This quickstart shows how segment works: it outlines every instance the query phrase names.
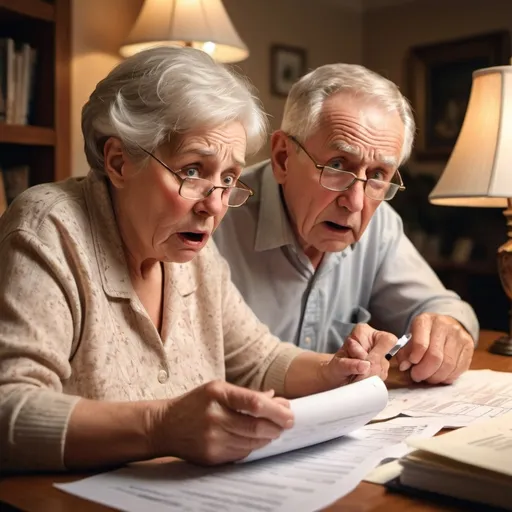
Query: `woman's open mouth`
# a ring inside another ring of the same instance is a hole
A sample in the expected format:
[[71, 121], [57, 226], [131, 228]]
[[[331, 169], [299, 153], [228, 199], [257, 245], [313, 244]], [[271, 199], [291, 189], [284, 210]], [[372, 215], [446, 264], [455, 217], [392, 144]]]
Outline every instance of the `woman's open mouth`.
[[206, 241], [207, 237], [207, 233], [189, 232], [181, 232], [177, 234], [181, 240], [186, 244], [190, 246], [197, 246], [201, 245]]

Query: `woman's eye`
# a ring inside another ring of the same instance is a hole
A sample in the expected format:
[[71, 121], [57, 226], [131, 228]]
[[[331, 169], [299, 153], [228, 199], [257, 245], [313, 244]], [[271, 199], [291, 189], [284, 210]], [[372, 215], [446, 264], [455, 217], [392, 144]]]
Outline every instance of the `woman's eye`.
[[182, 177], [187, 178], [191, 177], [194, 178], [198, 178], [199, 176], [199, 169], [194, 167], [190, 167], [188, 168], [182, 169], [180, 173]]
[[223, 178], [223, 182], [224, 186], [234, 186], [234, 185], [236, 182], [236, 178], [233, 176], [226, 176], [224, 177]]

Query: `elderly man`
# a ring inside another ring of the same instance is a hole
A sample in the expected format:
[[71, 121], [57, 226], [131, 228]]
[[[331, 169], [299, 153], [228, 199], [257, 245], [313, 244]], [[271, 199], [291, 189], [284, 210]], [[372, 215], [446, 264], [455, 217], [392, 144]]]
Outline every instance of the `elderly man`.
[[400, 217], [386, 202], [405, 189], [398, 168], [410, 155], [415, 128], [409, 104], [392, 82], [359, 65], [335, 64], [321, 67], [311, 72], [294, 85], [287, 100], [281, 128], [272, 135], [270, 160], [254, 165], [244, 176], [244, 180], [255, 192], [245, 207], [231, 210], [214, 236], [218, 247], [231, 266], [232, 278], [248, 303], [260, 318], [279, 338], [294, 341], [298, 346], [321, 352], [336, 352], [356, 323], [366, 322], [399, 335], [410, 331], [413, 339], [397, 355], [400, 371], [410, 371], [412, 380], [433, 383], [451, 383], [469, 367], [478, 333], [478, 323], [472, 308], [454, 293], [445, 289], [435, 274], [405, 235]]

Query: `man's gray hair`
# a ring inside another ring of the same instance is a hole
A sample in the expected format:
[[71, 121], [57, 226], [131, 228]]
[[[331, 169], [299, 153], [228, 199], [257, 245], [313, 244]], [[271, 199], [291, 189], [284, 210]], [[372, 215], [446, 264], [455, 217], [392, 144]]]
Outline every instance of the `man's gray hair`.
[[197, 128], [214, 127], [237, 120], [244, 126], [247, 137], [247, 153], [256, 153], [266, 141], [268, 121], [248, 81], [222, 65], [215, 62], [203, 51], [190, 48], [172, 47], [155, 47], [136, 54], [117, 65], [97, 86], [82, 110], [82, 129], [87, 160], [92, 169], [100, 173], [104, 173], [104, 162], [103, 151], [106, 140], [112, 136], [118, 137], [128, 152], [142, 161], [146, 158], [138, 146], [150, 151], [180, 135]]
[[409, 102], [401, 93], [397, 85], [380, 75], [360, 65], [337, 63], [322, 66], [308, 73], [293, 85], [287, 99], [281, 126], [282, 130], [304, 141], [314, 132], [318, 125], [324, 102], [332, 95], [342, 92], [347, 92], [367, 99], [385, 107], [390, 112], [397, 111], [404, 124], [405, 132], [400, 164], [404, 163], [409, 157], [411, 152], [415, 134], [415, 122]]

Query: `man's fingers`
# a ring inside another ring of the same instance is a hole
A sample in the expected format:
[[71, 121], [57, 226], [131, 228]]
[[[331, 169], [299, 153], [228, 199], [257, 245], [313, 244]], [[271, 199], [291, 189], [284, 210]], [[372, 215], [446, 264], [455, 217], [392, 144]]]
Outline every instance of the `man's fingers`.
[[[411, 378], [416, 382], [421, 382], [430, 378], [433, 374], [437, 372], [443, 363], [444, 357], [444, 351], [446, 339], [446, 333], [440, 324], [434, 324], [430, 332], [430, 341], [428, 348], [419, 362], [411, 369]], [[414, 348], [411, 354], [411, 361], [414, 353]]]
[[378, 361], [383, 360], [385, 356], [396, 344], [398, 340], [396, 336], [388, 332], [382, 331], [374, 331], [373, 335], [374, 339], [373, 348], [369, 351], [369, 355], [372, 360]]
[[471, 341], [471, 343], [464, 344], [460, 353], [456, 366], [454, 370], [444, 381], [444, 383], [449, 384], [453, 383], [462, 373], [469, 369], [473, 355], [474, 349], [474, 345]]
[[459, 357], [463, 347], [460, 345], [455, 337], [449, 336], [446, 340], [443, 351], [444, 353], [442, 363], [438, 369], [427, 379], [428, 383], [433, 384], [439, 384], [444, 382], [454, 371], [458, 363]]
[[283, 405], [278, 401], [269, 397], [262, 393], [232, 385], [227, 384], [219, 397], [219, 402], [233, 411], [242, 411], [247, 414], [257, 418], [266, 418], [282, 428], [290, 428], [293, 424], [293, 413], [289, 408]]
[[373, 345], [373, 339], [372, 335], [375, 330], [368, 324], [362, 323], [358, 323], [353, 329], [348, 338], [354, 340], [368, 353], [372, 349]]
[[432, 320], [430, 316], [426, 315], [418, 315], [413, 321], [411, 325], [411, 339], [404, 349], [407, 356], [407, 360], [412, 364], [418, 364], [422, 360], [428, 349], [430, 344], [432, 324]]
[[353, 338], [349, 336], [346, 340], [344, 344], [344, 348], [346, 348], [346, 354], [351, 358], [364, 360], [368, 357], [368, 352], [362, 347], [360, 343]]
[[345, 358], [341, 358], [334, 356], [330, 364], [334, 365], [333, 366], [333, 370], [336, 376], [345, 378], [352, 375], [361, 375], [366, 373], [370, 370], [371, 366], [370, 362], [362, 360], [357, 359]]

